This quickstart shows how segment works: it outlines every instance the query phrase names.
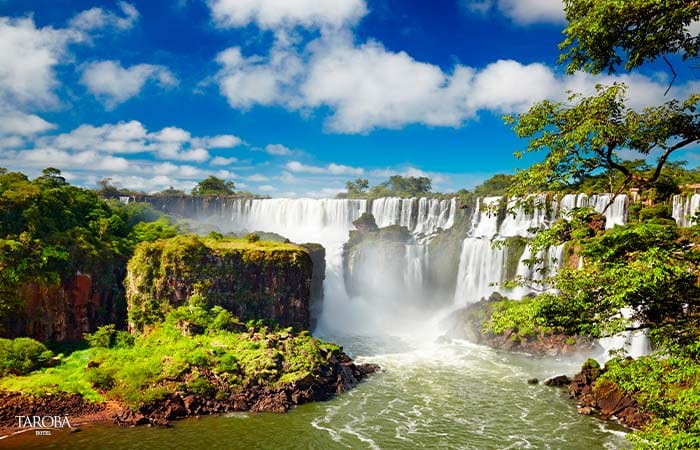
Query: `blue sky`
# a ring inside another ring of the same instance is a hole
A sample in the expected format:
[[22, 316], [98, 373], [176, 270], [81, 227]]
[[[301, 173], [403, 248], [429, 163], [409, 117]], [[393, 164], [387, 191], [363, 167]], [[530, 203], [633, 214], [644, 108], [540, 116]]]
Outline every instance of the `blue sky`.
[[[596, 77], [583, 74], [567, 77], [556, 64], [564, 17], [560, 0], [191, 0], [112, 2], [92, 0], [0, 0], [0, 166], [35, 176], [46, 166], [58, 167], [72, 183], [91, 187], [107, 176], [118, 186], [151, 192], [173, 187], [188, 190], [209, 174], [235, 181], [238, 188], [275, 196], [334, 196], [348, 180], [362, 176], [377, 184], [393, 174], [430, 176], [437, 191], [449, 191], [472, 187], [496, 172], [512, 172], [533, 160], [518, 161], [511, 155], [524, 146], [501, 121], [502, 114], [524, 112], [534, 102], [545, 98], [564, 99], [566, 90], [590, 92], [596, 82], [627, 81], [633, 106], [662, 102], [669, 75], [663, 66], [653, 65], [638, 73]], [[679, 65], [680, 76], [669, 95], [681, 97], [700, 86], [688, 67]], [[697, 147], [677, 156], [697, 165]]]

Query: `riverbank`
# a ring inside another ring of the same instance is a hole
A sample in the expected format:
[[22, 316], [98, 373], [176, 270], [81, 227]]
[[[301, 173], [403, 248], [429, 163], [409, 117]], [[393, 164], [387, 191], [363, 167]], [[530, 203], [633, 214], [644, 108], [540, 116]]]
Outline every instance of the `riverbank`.
[[[121, 426], [168, 426], [171, 421], [187, 418], [241, 411], [283, 413], [296, 406], [311, 402], [328, 400], [338, 394], [353, 388], [368, 376], [380, 369], [374, 364], [355, 364], [346, 356], [339, 360], [333, 357], [327, 365], [320, 367], [316, 373], [280, 387], [273, 388], [256, 385], [245, 387], [235, 394], [223, 396], [218, 392], [206, 395], [171, 393], [156, 401], [140, 404], [135, 409], [120, 401], [94, 402], [86, 400], [82, 395], [62, 393], [39, 396], [29, 395], [18, 392], [0, 392], [0, 404], [4, 405], [0, 412], [0, 439], [19, 433], [40, 428], [27, 425], [21, 418], [30, 417], [59, 417], [68, 419], [65, 428], [75, 429], [81, 425], [98, 422], [115, 424]], [[210, 380], [214, 381], [216, 374], [209, 372]]]

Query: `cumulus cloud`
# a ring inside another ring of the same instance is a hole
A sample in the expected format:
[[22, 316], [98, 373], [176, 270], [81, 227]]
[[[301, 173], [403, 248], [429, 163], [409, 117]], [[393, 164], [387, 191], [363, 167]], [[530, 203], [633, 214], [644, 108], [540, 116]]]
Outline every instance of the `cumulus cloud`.
[[[303, 52], [295, 57], [291, 75], [284, 72], [284, 65], [277, 66], [269, 59], [258, 57], [246, 58], [252, 63], [232, 63], [228, 67], [240, 67], [240, 74], [234, 70], [219, 78], [220, 88], [233, 107], [248, 108], [255, 104], [276, 105], [306, 113], [313, 108], [328, 112], [326, 128], [333, 133], [365, 133], [382, 128], [396, 129], [412, 124], [458, 127], [483, 111], [499, 114], [525, 112], [533, 103], [546, 99], [564, 101], [569, 90], [591, 94], [598, 83], [624, 82], [628, 84], [630, 104], [635, 107], [663, 102], [668, 81], [638, 74], [625, 74], [613, 76], [578, 74], [571, 76], [557, 74], [551, 67], [538, 63], [525, 64], [512, 60], [498, 60], [482, 68], [457, 65], [448, 71], [439, 66], [415, 60], [407, 53], [390, 51], [378, 42], [370, 41], [358, 46], [345, 36], [313, 40]], [[674, 86], [672, 93], [680, 97], [693, 89], [692, 83]], [[240, 51], [229, 49], [226, 57], [221, 59], [240, 61]], [[269, 85], [264, 82], [266, 76], [249, 74], [248, 70], [274, 74]], [[243, 88], [239, 77], [249, 77], [255, 85]], [[227, 86], [227, 79], [237, 87]]]
[[269, 185], [262, 185], [258, 187], [258, 191], [259, 190], [263, 192], [272, 192], [277, 191], [277, 188], [273, 186]]
[[333, 175], [361, 175], [365, 171], [361, 168], [357, 168], [349, 166], [331, 163], [324, 167], [304, 164], [298, 161], [290, 161], [284, 166], [291, 172], [315, 174], [327, 174], [329, 173]]
[[265, 147], [265, 152], [271, 155], [282, 156], [288, 156], [294, 153], [291, 149], [281, 144], [270, 144]]
[[163, 66], [148, 64], [140, 64], [125, 68], [117, 61], [108, 60], [94, 62], [87, 64], [82, 72], [81, 83], [86, 86], [89, 92], [105, 103], [108, 108], [112, 108], [139, 94], [148, 80], [152, 80], [162, 87], [171, 87], [177, 84], [177, 80], [169, 70]]
[[215, 156], [210, 162], [210, 165], [215, 166], [224, 166], [232, 164], [237, 162], [238, 160], [237, 158], [233, 157], [228, 158], [219, 156]]
[[269, 181], [268, 177], [261, 174], [253, 174], [253, 175], [246, 177], [246, 180], [253, 182], [264, 182]]
[[[172, 126], [149, 132], [141, 122], [132, 119], [132, 121], [98, 126], [84, 124], [66, 133], [37, 138], [35, 142], [38, 146], [77, 151], [82, 150], [93, 150], [108, 154], [127, 154], [150, 153], [163, 160], [188, 161], [201, 163], [211, 159], [209, 149], [237, 145], [243, 141], [234, 135], [201, 136], [193, 137], [190, 132], [181, 128]], [[228, 158], [218, 157], [212, 161], [212, 165], [228, 165], [238, 160], [234, 158]]]
[[19, 111], [6, 108], [4, 112], [0, 106], [0, 135], [15, 135], [24, 136], [31, 135], [47, 131], [56, 128], [54, 124], [48, 122], [35, 114], [27, 114]]
[[54, 89], [58, 84], [55, 75], [54, 67], [67, 56], [67, 47], [69, 43], [81, 41], [85, 37], [82, 33], [67, 29], [55, 29], [51, 27], [37, 28], [31, 18], [16, 19], [0, 17], [0, 102], [21, 106], [29, 106], [49, 107], [58, 105], [58, 100], [54, 93]]
[[229, 48], [219, 53], [216, 60], [222, 67], [215, 77], [218, 82], [221, 94], [225, 96], [232, 107], [246, 109], [256, 104], [267, 105], [282, 101], [289, 101], [285, 96], [289, 89], [293, 87], [304, 68], [301, 58], [283, 44], [276, 44], [270, 52], [269, 57], [265, 58], [258, 56], [244, 57], [239, 47]]
[[54, 126], [35, 114], [37, 109], [44, 110], [57, 107], [61, 104], [55, 92], [59, 84], [55, 72], [56, 66], [73, 61], [68, 49], [71, 44], [90, 42], [91, 33], [104, 28], [129, 29], [138, 17], [138, 12], [132, 5], [123, 2], [118, 5], [122, 14], [118, 14], [99, 8], [95, 8], [81, 12], [70, 20], [67, 28], [37, 27], [32, 17], [18, 18], [0, 17], [0, 115], [4, 124], [0, 132], [6, 134], [27, 134], [38, 133], [51, 130]]
[[258, 27], [265, 29], [289, 28], [299, 26], [310, 28], [339, 27], [354, 23], [366, 14], [367, 8], [364, 0], [213, 0], [209, 0], [208, 4], [211, 10], [212, 17], [217, 25], [225, 28], [242, 27], [254, 22]]
[[78, 14], [69, 21], [69, 26], [72, 28], [87, 31], [92, 31], [107, 28], [113, 28], [119, 30], [127, 30], [133, 27], [140, 15], [138, 11], [132, 4], [121, 1], [118, 5], [123, 15], [121, 16], [113, 12], [105, 10], [99, 7], [94, 7]]
[[564, 4], [561, 0], [465, 0], [462, 3], [466, 10], [473, 13], [486, 14], [496, 10], [516, 23], [524, 25], [543, 22], [546, 23], [562, 23], [565, 21]]
[[458, 126], [466, 114], [464, 105], [460, 101], [466, 93], [472, 73], [469, 69], [456, 69], [453, 74], [446, 74], [437, 66], [417, 61], [404, 52], [390, 52], [377, 42], [369, 42], [359, 47], [346, 45], [336, 46], [315, 56], [310, 63], [308, 78], [300, 88], [306, 103], [311, 107], [330, 106], [334, 112], [327, 124], [332, 131], [355, 133], [365, 132], [377, 127], [388, 128], [397, 128], [409, 123], [421, 122], [431, 125]]
[[210, 148], [222, 149], [225, 148], [232, 148], [243, 144], [243, 140], [235, 135], [226, 134], [228, 135], [219, 135], [208, 137], [204, 139], [194, 139], [192, 144], [199, 146]]

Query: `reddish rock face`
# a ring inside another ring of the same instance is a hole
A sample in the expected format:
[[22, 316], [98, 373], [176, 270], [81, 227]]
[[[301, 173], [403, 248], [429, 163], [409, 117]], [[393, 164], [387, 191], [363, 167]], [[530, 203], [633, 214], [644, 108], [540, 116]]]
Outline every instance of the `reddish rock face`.
[[118, 321], [116, 303], [118, 288], [106, 289], [98, 284], [91, 275], [79, 273], [58, 285], [43, 285], [36, 283], [29, 284], [22, 291], [23, 307], [9, 314], [3, 325], [3, 335], [9, 337], [28, 336], [43, 342], [51, 341], [60, 342], [81, 340], [84, 333], [93, 332], [99, 326]]
[[597, 380], [601, 369], [590, 367], [585, 367], [582, 371], [575, 375], [570, 386], [570, 395], [578, 400], [579, 412], [587, 415], [594, 414], [604, 420], [611, 420], [615, 419], [623, 425], [631, 428], [640, 429], [649, 419], [649, 415], [641, 411], [639, 405], [629, 394], [624, 392], [615, 384], [606, 380]]

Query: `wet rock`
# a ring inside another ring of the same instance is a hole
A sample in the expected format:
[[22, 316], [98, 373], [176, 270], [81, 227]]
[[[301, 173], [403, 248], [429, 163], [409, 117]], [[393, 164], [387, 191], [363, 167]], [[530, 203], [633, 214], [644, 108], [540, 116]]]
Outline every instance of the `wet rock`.
[[568, 376], [564, 375], [557, 375], [559, 376], [552, 377], [545, 380], [543, 384], [547, 386], [560, 387], [564, 386], [568, 386], [571, 384], [571, 380]]
[[535, 385], [539, 383], [539, 380], [536, 378], [531, 378], [527, 380], [527, 383], [531, 385]]
[[450, 338], [446, 335], [440, 335], [435, 341], [435, 343], [440, 344], [448, 344], [452, 342]]

